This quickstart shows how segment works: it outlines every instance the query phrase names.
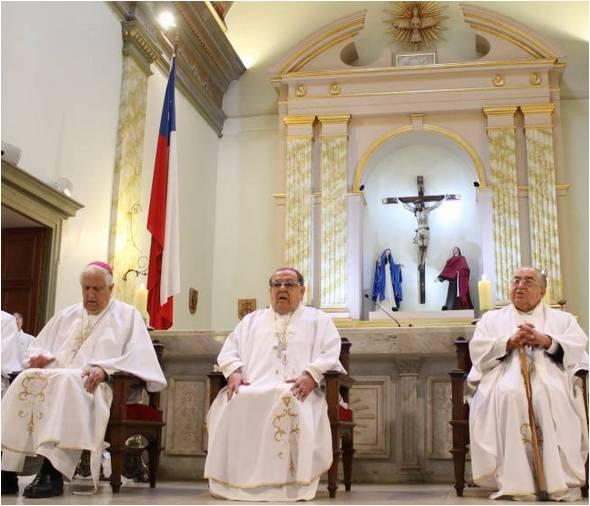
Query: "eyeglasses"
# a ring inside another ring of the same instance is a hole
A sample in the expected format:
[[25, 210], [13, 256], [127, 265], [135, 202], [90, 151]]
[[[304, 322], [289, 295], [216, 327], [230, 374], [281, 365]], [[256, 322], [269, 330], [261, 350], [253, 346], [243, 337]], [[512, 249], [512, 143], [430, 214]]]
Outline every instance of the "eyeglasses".
[[288, 280], [283, 282], [279, 281], [272, 281], [269, 283], [271, 288], [278, 288], [283, 287], [288, 288], [286, 289], [293, 288], [299, 286], [301, 286], [301, 283], [292, 280]]
[[537, 284], [533, 278], [526, 278], [514, 277], [511, 282], [513, 286], [517, 286], [523, 283], [525, 287], [530, 288], [536, 286]]

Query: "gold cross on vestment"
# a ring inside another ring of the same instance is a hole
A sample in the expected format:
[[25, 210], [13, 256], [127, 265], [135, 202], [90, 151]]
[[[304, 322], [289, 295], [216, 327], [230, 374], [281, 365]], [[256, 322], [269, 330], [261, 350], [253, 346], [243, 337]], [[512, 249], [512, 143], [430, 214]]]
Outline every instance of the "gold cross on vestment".
[[273, 346], [273, 350], [276, 350], [277, 354], [277, 358], [281, 359], [287, 349], [287, 344], [284, 342], [280, 342]]

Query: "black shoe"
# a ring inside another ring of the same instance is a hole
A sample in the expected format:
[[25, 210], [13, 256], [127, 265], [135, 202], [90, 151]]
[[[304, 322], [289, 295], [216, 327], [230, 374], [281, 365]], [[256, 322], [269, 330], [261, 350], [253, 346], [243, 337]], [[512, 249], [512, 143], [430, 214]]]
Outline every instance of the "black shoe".
[[18, 494], [18, 480], [16, 472], [8, 471], [1, 471], [1, 495], [11, 495]]
[[23, 496], [29, 498], [44, 498], [64, 495], [63, 494], [63, 476], [59, 473], [48, 473], [43, 470], [41, 470], [37, 475], [31, 484], [26, 487], [23, 492]]

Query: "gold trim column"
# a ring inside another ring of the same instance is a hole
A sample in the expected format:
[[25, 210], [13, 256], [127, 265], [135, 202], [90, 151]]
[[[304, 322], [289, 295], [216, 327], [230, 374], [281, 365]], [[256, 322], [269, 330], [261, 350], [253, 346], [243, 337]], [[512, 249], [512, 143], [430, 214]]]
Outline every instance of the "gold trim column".
[[283, 120], [287, 128], [286, 185], [285, 261], [287, 265], [297, 268], [305, 278], [307, 288], [304, 302], [309, 305], [313, 296], [312, 259], [312, 149], [314, 116], [285, 116]]
[[512, 105], [507, 107], [487, 107], [482, 110], [487, 118], [487, 128], [489, 152], [489, 162], [493, 191], [493, 216], [496, 292], [496, 304], [507, 304], [510, 299], [509, 294], [510, 280], [514, 272], [520, 265], [519, 217], [517, 195], [517, 167], [516, 158], [514, 116], [517, 107]]
[[[141, 192], [141, 182], [148, 78], [151, 74], [150, 65], [158, 56], [157, 46], [139, 26], [136, 21], [122, 22], [123, 51], [121, 86], [115, 165], [114, 170], [109, 249], [109, 261], [112, 265], [118, 298], [132, 305], [135, 291], [135, 282], [123, 282], [122, 275], [130, 268], [136, 268], [139, 253], [132, 243], [131, 232], [131, 221], [138, 208]], [[138, 234], [136, 226], [133, 233]], [[152, 141], [156, 141], [155, 135]]]
[[320, 282], [320, 307], [327, 309], [338, 309], [347, 310], [347, 283], [348, 279], [347, 270], [347, 164], [348, 126], [350, 119], [350, 114], [317, 116], [322, 125], [321, 142], [321, 209]]
[[529, 209], [529, 215], [531, 231], [531, 257], [533, 266], [538, 267], [547, 273], [550, 293], [550, 302], [555, 303], [562, 298], [562, 288], [557, 213], [552, 115], [555, 106], [551, 103], [520, 106], [524, 116], [527, 153], [527, 162]]

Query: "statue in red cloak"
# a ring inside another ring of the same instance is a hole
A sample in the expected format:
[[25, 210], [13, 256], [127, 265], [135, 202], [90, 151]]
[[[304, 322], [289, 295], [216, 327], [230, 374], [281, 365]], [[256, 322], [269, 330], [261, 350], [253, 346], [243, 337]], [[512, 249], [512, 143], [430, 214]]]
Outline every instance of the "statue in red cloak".
[[446, 303], [441, 310], [446, 310], [473, 309], [469, 293], [469, 280], [470, 270], [466, 260], [458, 247], [454, 247], [452, 253], [452, 257], [448, 259], [444, 268], [438, 277], [438, 281], [449, 281], [449, 284]]

